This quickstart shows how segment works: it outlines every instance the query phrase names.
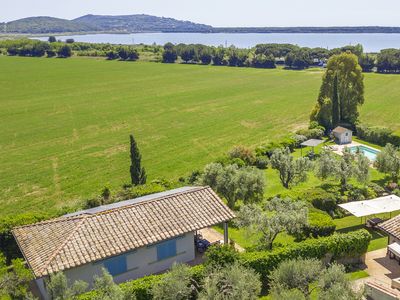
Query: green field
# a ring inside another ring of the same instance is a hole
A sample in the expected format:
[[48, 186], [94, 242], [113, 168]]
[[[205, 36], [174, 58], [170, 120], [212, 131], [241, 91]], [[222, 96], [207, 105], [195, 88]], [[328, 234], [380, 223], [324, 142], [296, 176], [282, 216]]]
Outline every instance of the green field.
[[[308, 116], [317, 96], [322, 74], [320, 70], [296, 71], [255, 69], [138, 62], [133, 63], [83, 58], [57, 59], [12, 57], [0, 56], [0, 171], [1, 215], [32, 210], [47, 210], [72, 204], [97, 194], [104, 185], [110, 185], [113, 191], [129, 180], [129, 164], [128, 145], [130, 132], [136, 136], [150, 180], [157, 178], [177, 179], [202, 166], [235, 145], [244, 144], [251, 146], [287, 133], [308, 123]], [[400, 130], [400, 75], [366, 74], [366, 103], [361, 110], [361, 119], [373, 124], [389, 126]]]

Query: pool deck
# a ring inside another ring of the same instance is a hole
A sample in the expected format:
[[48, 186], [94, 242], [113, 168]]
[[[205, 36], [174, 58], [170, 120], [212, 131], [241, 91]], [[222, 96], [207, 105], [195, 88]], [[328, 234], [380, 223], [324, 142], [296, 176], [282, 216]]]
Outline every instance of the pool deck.
[[348, 144], [338, 145], [331, 146], [332, 151], [337, 154], [342, 156], [345, 148], [349, 148], [357, 146], [363, 146], [377, 151], [379, 152], [381, 151], [377, 149], [361, 143], [354, 141], [353, 142]]

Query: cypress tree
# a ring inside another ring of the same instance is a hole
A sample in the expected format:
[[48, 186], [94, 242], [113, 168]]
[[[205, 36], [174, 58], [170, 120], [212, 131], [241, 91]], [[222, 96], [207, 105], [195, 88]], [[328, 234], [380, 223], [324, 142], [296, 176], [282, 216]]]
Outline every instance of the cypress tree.
[[341, 120], [340, 111], [340, 103], [338, 91], [338, 78], [337, 74], [336, 74], [333, 81], [332, 101], [332, 123], [333, 127], [335, 127], [339, 124]]
[[130, 135], [130, 151], [131, 165], [130, 167], [131, 181], [133, 185], [141, 185], [146, 183], [147, 176], [146, 175], [145, 168], [141, 166], [141, 155], [138, 147], [133, 135]]

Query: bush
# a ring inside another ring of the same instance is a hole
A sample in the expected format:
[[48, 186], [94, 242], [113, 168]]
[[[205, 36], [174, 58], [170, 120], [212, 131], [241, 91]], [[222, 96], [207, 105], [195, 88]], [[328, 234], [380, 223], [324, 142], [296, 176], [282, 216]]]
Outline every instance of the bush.
[[308, 237], [314, 237], [314, 238], [332, 235], [334, 232], [336, 228], [336, 226], [330, 216], [324, 213], [316, 212], [310, 212], [309, 214], [308, 221], [308, 225], [304, 227], [303, 231], [305, 236]]
[[390, 129], [385, 127], [371, 126], [363, 125], [361, 124], [356, 126], [357, 135], [360, 139], [383, 146], [384, 146], [388, 143], [398, 146], [400, 146], [400, 136], [396, 134]]
[[72, 51], [70, 46], [66, 45], [65, 45], [61, 47], [57, 52], [58, 57], [63, 58], [67, 58], [72, 56]]
[[329, 192], [326, 191], [320, 188], [313, 188], [315, 189], [310, 189], [303, 192], [299, 197], [302, 201], [303, 200], [310, 202], [316, 208], [322, 210], [331, 214], [334, 212], [337, 207], [337, 203], [339, 196], [333, 193]]
[[270, 158], [275, 150], [283, 148], [289, 148], [291, 152], [293, 152], [295, 148], [299, 146], [299, 140], [294, 136], [290, 136], [292, 137], [287, 137], [277, 141], [272, 141], [261, 145], [257, 147], [255, 151], [257, 156], [266, 156]]
[[241, 145], [235, 147], [229, 151], [228, 155], [230, 159], [240, 159], [247, 165], [253, 165], [255, 162], [255, 157], [254, 153], [251, 149]]
[[233, 246], [229, 245], [213, 245], [206, 250], [205, 257], [205, 261], [204, 265], [209, 269], [222, 268], [228, 265], [235, 263], [239, 258], [239, 254]]
[[320, 126], [319, 127], [311, 129], [301, 129], [296, 132], [296, 134], [306, 136], [308, 140], [309, 139], [322, 139], [324, 135], [324, 127]]
[[88, 209], [92, 208], [97, 207], [104, 204], [104, 202], [102, 198], [98, 197], [94, 198], [93, 198], [85, 200], [85, 202], [83, 206], [83, 209]]
[[302, 145], [300, 144], [307, 140], [307, 137], [303, 135], [296, 134], [292, 136], [295, 141], [295, 147], [298, 148]]
[[270, 274], [282, 261], [291, 259], [302, 258], [314, 258], [318, 259], [329, 258], [329, 262], [349, 258], [358, 258], [367, 252], [371, 236], [365, 229], [343, 234], [334, 234], [328, 237], [324, 237], [317, 239], [311, 239], [283, 248], [278, 248], [272, 251], [250, 252], [241, 253], [239, 262], [244, 265], [253, 269], [260, 274], [265, 288], [267, 288]]
[[202, 173], [198, 170], [195, 170], [189, 175], [188, 179], [187, 179], [189, 184], [193, 184], [197, 182], [200, 178]]
[[268, 158], [265, 156], [257, 156], [254, 165], [259, 169], [267, 169], [269, 162]]
[[[144, 277], [134, 280], [123, 283], [119, 285], [125, 295], [135, 295], [137, 300], [149, 300], [153, 299], [152, 292], [152, 287], [160, 281], [166, 275], [161, 274], [159, 275], [152, 275]], [[190, 268], [191, 274], [191, 279], [197, 282], [200, 282], [204, 276], [204, 265], [199, 265]], [[82, 300], [97, 299], [98, 293], [97, 291], [93, 291], [86, 293], [79, 296], [78, 299]]]
[[377, 196], [381, 196], [385, 193], [385, 189], [379, 185], [375, 183], [372, 182], [368, 184], [368, 188], [372, 190], [376, 195]]
[[39, 214], [27, 213], [18, 215], [8, 216], [0, 218], [0, 250], [5, 256], [8, 263], [12, 260], [11, 259], [22, 257], [18, 246], [12, 234], [11, 230], [17, 226], [21, 226], [34, 223], [50, 218], [52, 216], [44, 214]]

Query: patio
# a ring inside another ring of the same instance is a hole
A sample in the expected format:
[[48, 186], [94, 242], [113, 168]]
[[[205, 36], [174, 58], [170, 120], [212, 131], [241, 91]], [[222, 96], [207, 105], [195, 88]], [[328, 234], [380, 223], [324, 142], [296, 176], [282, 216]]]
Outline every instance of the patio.
[[371, 276], [366, 278], [360, 279], [355, 282], [355, 286], [361, 286], [366, 283], [370, 284], [372, 286], [379, 287], [383, 289], [389, 293], [400, 297], [400, 290], [391, 287], [392, 279], [400, 277], [400, 267], [397, 261], [388, 257], [387, 252], [387, 248], [377, 250], [373, 251], [367, 253], [365, 258], [366, 272]]

